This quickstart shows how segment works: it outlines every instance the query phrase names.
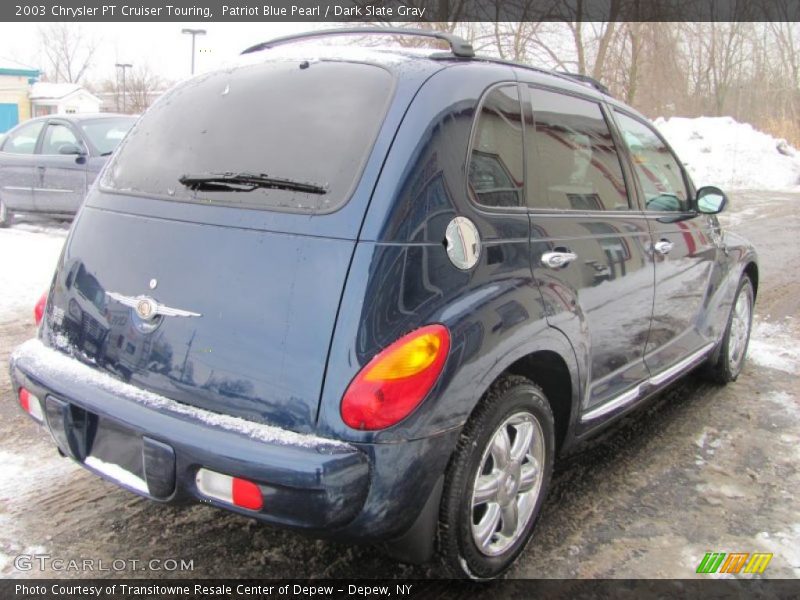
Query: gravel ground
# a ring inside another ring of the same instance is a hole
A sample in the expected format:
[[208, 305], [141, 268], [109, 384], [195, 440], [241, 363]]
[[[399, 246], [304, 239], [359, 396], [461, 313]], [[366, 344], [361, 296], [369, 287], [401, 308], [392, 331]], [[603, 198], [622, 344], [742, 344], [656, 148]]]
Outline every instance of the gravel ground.
[[[764, 576], [800, 578], [800, 469], [799, 323], [800, 291], [796, 265], [800, 263], [800, 194], [741, 192], [733, 195], [733, 206], [723, 222], [750, 238], [760, 251], [762, 272], [751, 355], [737, 383], [721, 388], [689, 376], [560, 463], [536, 534], [508, 577], [684, 578], [694, 576], [697, 563], [707, 551], [775, 553]], [[57, 454], [47, 435], [18, 410], [7, 376], [8, 355], [16, 345], [34, 335], [30, 307], [13, 318], [0, 318], [0, 575], [7, 577], [114, 576], [115, 572], [18, 571], [13, 558], [21, 554], [45, 554], [62, 559], [102, 559], [107, 567], [114, 559], [193, 561], [193, 573], [169, 571], [124, 571], [127, 576], [272, 577], [435, 577], [435, 568], [399, 565], [368, 547], [348, 546], [310, 539], [201, 505], [175, 507], [158, 505], [105, 483]], [[19, 226], [33, 235], [63, 236], [62, 225]]]

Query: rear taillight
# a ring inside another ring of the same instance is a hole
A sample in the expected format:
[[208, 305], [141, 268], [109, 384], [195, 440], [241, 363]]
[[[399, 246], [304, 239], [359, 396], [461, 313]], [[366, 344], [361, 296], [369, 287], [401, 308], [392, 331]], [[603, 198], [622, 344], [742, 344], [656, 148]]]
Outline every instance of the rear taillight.
[[48, 292], [44, 292], [38, 301], [35, 306], [34, 310], [35, 322], [38, 327], [41, 323], [44, 315], [47, 299]]
[[350, 427], [363, 430], [378, 430], [392, 426], [408, 416], [425, 398], [438, 378], [443, 368], [449, 351], [450, 337], [447, 328], [438, 324], [423, 327], [404, 336], [389, 346], [372, 359], [358, 374], [349, 386], [342, 399], [341, 410], [342, 419]]
[[43, 412], [39, 398], [24, 388], [19, 388], [19, 403], [25, 412], [37, 421], [42, 422], [43, 420]]
[[263, 506], [263, 496], [258, 485], [250, 481], [202, 468], [196, 474], [196, 485], [201, 494], [242, 508], [257, 511], [261, 510]]

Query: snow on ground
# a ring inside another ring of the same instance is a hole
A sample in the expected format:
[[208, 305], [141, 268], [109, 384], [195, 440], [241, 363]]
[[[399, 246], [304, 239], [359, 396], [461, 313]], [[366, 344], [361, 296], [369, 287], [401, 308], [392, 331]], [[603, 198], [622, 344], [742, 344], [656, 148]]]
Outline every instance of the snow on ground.
[[21, 223], [11, 228], [0, 230], [0, 323], [9, 321], [19, 318], [20, 313], [26, 311], [32, 318], [34, 305], [50, 284], [68, 230], [63, 226], [34, 223]]
[[716, 185], [727, 191], [736, 189], [781, 190], [796, 190], [800, 184], [800, 152], [781, 140], [755, 129], [749, 124], [736, 122], [732, 117], [711, 117], [689, 118], [674, 117], [667, 119], [659, 118], [654, 122], [687, 167], [696, 186]]
[[800, 350], [795, 340], [785, 325], [766, 322], [754, 322], [751, 338], [748, 348], [748, 358], [752, 361], [761, 366], [778, 370], [791, 374], [800, 374]]

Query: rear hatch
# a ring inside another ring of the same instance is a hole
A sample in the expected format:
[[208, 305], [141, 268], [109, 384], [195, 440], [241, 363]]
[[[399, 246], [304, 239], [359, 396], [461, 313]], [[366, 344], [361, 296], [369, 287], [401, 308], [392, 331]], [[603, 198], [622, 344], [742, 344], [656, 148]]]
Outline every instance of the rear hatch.
[[365, 171], [375, 177], [381, 162], [387, 144], [375, 143], [394, 95], [394, 75], [379, 66], [357, 62], [281, 60], [229, 69], [190, 80], [165, 96], [140, 119], [107, 167], [72, 228], [49, 301], [44, 334], [46, 342], [140, 387], [193, 406], [304, 432], [314, 428], [330, 341], [358, 230], [373, 182], [362, 183]]

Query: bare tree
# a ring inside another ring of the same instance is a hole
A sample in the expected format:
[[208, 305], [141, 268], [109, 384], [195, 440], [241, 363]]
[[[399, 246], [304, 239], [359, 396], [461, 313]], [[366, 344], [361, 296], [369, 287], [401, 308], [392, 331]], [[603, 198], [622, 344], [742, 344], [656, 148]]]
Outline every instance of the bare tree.
[[166, 81], [152, 70], [147, 63], [132, 68], [129, 78], [126, 83], [127, 91], [127, 105], [129, 108], [129, 112], [136, 113], [144, 112], [167, 86]]
[[48, 79], [57, 82], [79, 83], [83, 79], [93, 60], [98, 43], [96, 39], [85, 32], [80, 25], [72, 23], [55, 23], [39, 29], [40, 38], [45, 56], [49, 64], [47, 71]]
[[[113, 96], [113, 103], [119, 113], [124, 105], [127, 113], [143, 113], [171, 83], [167, 81], [156, 73], [146, 62], [132, 68], [126, 79], [125, 91], [123, 91], [119, 78], [104, 80], [99, 87], [101, 92]], [[121, 100], [124, 92], [126, 101]]]

